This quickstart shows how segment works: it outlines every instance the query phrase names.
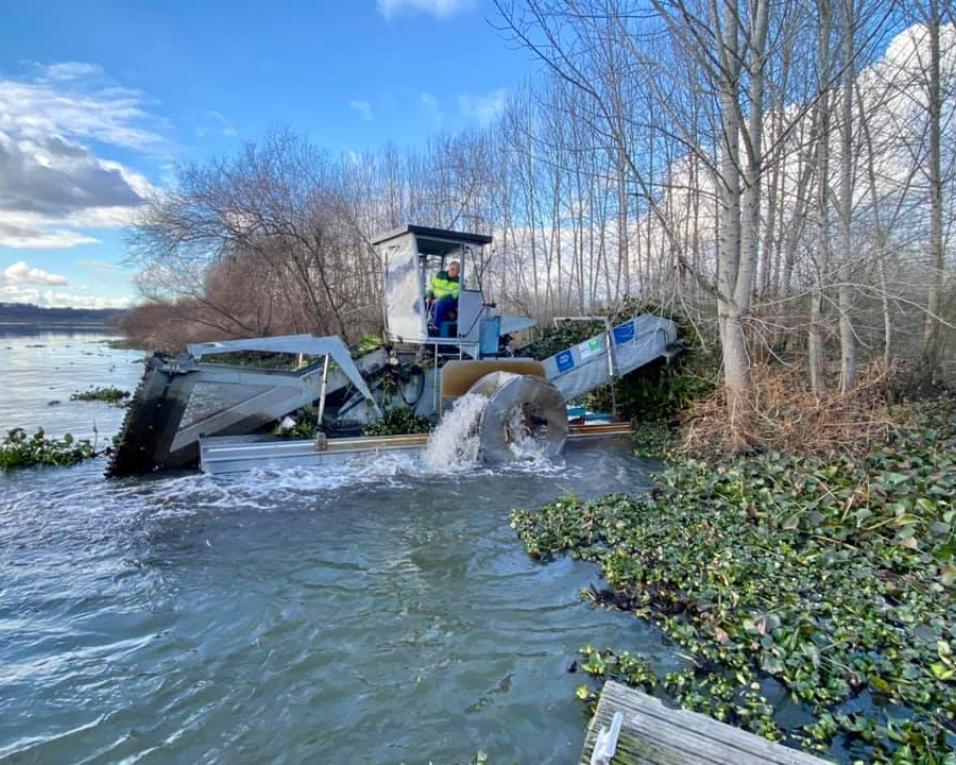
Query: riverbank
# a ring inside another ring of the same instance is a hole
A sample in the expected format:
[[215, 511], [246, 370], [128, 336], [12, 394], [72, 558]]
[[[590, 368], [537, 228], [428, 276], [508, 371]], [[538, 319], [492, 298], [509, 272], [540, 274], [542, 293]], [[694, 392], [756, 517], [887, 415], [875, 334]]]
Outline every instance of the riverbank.
[[[956, 578], [954, 521], [956, 484], [956, 404], [949, 398], [907, 405], [887, 443], [873, 446], [862, 457], [794, 457], [775, 452], [706, 462], [680, 456], [658, 475], [657, 488], [643, 497], [612, 495], [586, 503], [568, 496], [535, 512], [516, 511], [512, 523], [532, 557], [547, 561], [561, 554], [598, 563], [609, 589], [589, 593], [592, 598], [658, 624], [692, 662], [691, 668], [658, 677], [640, 656], [587, 647], [581, 668], [598, 678], [615, 678], [671, 698], [685, 707], [795, 745], [802, 745], [845, 762], [858, 758], [897, 763], [950, 763], [956, 743]], [[589, 699], [596, 683], [579, 694]]]

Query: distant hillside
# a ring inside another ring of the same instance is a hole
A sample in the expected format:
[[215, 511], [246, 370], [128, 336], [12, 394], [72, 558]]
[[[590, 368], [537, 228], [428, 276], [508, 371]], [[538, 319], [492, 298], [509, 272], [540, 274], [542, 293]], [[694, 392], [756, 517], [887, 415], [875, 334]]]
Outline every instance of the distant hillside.
[[48, 308], [31, 304], [17, 303], [0, 303], [0, 324], [19, 324], [44, 326], [48, 325], [71, 326], [88, 326], [93, 325], [100, 326], [110, 323], [125, 312], [119, 309], [86, 309], [64, 308]]

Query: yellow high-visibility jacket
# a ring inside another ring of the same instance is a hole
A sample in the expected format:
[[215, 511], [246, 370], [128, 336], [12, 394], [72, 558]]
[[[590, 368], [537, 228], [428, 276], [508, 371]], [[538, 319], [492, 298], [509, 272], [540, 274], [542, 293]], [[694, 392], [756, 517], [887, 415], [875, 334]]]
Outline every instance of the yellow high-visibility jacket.
[[460, 277], [450, 277], [447, 272], [443, 270], [438, 272], [433, 278], [428, 293], [428, 297], [440, 300], [448, 298], [455, 299], [459, 298], [460, 286]]

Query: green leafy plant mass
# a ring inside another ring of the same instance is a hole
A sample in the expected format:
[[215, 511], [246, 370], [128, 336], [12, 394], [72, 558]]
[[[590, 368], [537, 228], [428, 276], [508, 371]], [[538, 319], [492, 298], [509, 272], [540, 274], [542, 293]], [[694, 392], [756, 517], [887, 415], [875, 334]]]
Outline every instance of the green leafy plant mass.
[[[655, 621], [691, 661], [691, 668], [659, 679], [635, 657], [587, 648], [584, 669], [598, 677], [614, 677], [673, 697], [683, 705], [774, 738], [800, 739], [804, 746], [826, 752], [836, 737], [856, 756], [880, 762], [951, 764], [956, 746], [956, 450], [956, 405], [945, 403], [922, 403], [913, 425], [860, 460], [796, 459], [777, 454], [727, 460], [716, 468], [684, 458], [659, 474], [657, 488], [642, 498], [614, 495], [586, 503], [574, 498], [561, 499], [538, 512], [516, 511], [511, 522], [533, 557], [546, 561], [559, 552], [598, 563], [610, 590], [590, 596]], [[815, 716], [814, 722], [794, 729], [781, 724], [763, 691], [763, 683], [775, 681]], [[592, 697], [586, 686], [578, 695]]]
[[69, 433], [58, 439], [46, 437], [42, 428], [37, 430], [33, 435], [28, 435], [21, 427], [9, 431], [0, 444], [0, 470], [7, 470], [38, 465], [70, 465], [95, 456], [94, 446], [87, 440], [77, 440]]
[[122, 404], [132, 395], [128, 392], [114, 387], [97, 387], [71, 394], [70, 399], [74, 401], [98, 401], [116, 405]]
[[432, 423], [428, 418], [416, 415], [412, 409], [405, 407], [397, 407], [385, 411], [383, 417], [368, 424], [363, 430], [363, 434], [367, 436], [378, 436], [427, 433], [432, 429]]

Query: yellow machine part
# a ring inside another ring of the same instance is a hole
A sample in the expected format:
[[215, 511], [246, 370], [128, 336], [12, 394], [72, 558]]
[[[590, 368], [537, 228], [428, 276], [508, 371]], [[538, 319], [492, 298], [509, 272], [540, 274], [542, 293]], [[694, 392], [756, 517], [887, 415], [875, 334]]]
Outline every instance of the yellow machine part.
[[540, 362], [526, 359], [490, 359], [486, 360], [455, 360], [447, 362], [441, 369], [441, 398], [443, 403], [445, 398], [457, 398], [467, 393], [474, 383], [486, 375], [494, 372], [501, 371], [524, 375], [546, 378], [544, 367]]

